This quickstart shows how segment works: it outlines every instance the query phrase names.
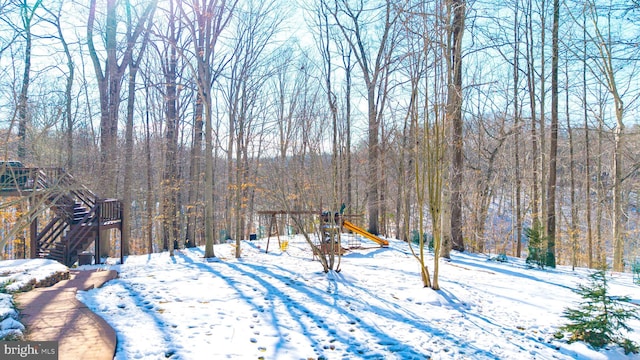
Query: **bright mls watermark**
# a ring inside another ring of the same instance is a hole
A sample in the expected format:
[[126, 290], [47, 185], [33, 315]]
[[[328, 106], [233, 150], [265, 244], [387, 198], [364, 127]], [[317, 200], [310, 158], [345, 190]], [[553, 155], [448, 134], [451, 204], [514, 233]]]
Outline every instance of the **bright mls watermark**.
[[58, 347], [59, 345], [57, 341], [0, 341], [0, 359], [5, 360], [20, 360], [24, 359], [31, 360], [58, 360]]

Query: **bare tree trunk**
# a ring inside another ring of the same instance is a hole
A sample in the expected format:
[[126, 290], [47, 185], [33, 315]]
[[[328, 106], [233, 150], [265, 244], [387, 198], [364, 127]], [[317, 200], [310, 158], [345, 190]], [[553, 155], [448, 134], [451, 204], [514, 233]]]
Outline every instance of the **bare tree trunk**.
[[378, 207], [380, 216], [379, 217], [380, 224], [379, 225], [379, 233], [387, 235], [386, 198], [387, 188], [386, 167], [385, 160], [386, 156], [384, 156], [388, 150], [384, 132], [385, 128], [384, 123], [380, 122], [379, 126], [381, 133], [381, 143], [379, 146], [380, 152], [378, 157], [379, 163], [378, 167], [380, 175], [379, 176], [380, 179], [379, 184], [379, 192]]
[[[103, 35], [105, 42], [105, 69], [103, 70], [100, 57], [94, 44], [94, 30], [96, 10], [96, 0], [91, 0], [89, 6], [89, 14], [87, 26], [87, 42], [97, 80], [100, 97], [101, 118], [100, 123], [101, 134], [100, 141], [101, 165], [100, 187], [103, 192], [102, 196], [116, 196], [117, 173], [117, 154], [118, 118], [121, 97], [122, 79], [131, 59], [131, 55], [137, 44], [138, 39], [144, 30], [144, 25], [147, 19], [151, 18], [158, 0], [153, 1], [146, 5], [135, 26], [130, 19], [127, 25], [127, 38], [124, 47], [120, 64], [118, 64], [118, 49], [122, 44], [118, 44], [117, 37], [118, 18], [116, 8], [118, 3], [114, 0], [107, 0], [106, 8], [105, 31]], [[104, 231], [100, 236], [100, 256], [108, 256], [110, 251], [110, 231]], [[130, 1], [125, 1], [124, 5], [131, 14]]]
[[555, 269], [556, 263], [556, 244], [556, 211], [555, 209], [556, 203], [557, 155], [558, 149], [558, 68], [558, 40], [559, 18], [559, 0], [553, 0], [553, 18], [552, 41], [552, 99], [551, 120], [550, 137], [549, 160], [549, 177], [547, 186], [547, 244], [546, 265]]
[[173, 250], [179, 239], [178, 227], [177, 194], [178, 190], [177, 145], [176, 127], [177, 121], [175, 82], [168, 81], [165, 86], [167, 87], [167, 92], [165, 96], [166, 108], [165, 145], [165, 158], [163, 170], [162, 191], [162, 204], [163, 242], [164, 250], [169, 251], [171, 256], [173, 256]]
[[337, 209], [339, 205], [338, 202], [340, 198], [339, 181], [338, 146], [338, 114], [337, 97], [334, 91], [332, 82], [333, 72], [331, 41], [331, 36], [328, 10], [323, 2], [318, 8], [317, 21], [319, 38], [320, 40], [318, 45], [323, 61], [323, 77], [328, 104], [331, 116], [331, 132], [332, 150], [331, 160], [332, 176], [332, 185], [331, 187], [332, 193], [330, 209]]
[[346, 167], [345, 171], [346, 191], [346, 204], [349, 208], [353, 206], [353, 201], [352, 197], [353, 189], [352, 167], [351, 146], [351, 88], [352, 85], [351, 74], [353, 66], [351, 63], [351, 48], [344, 50], [342, 56], [345, 73], [345, 121], [346, 129], [345, 127], [346, 139]]
[[[153, 168], [151, 150], [151, 141], [150, 118], [150, 111], [147, 111], [145, 118], [145, 130], [146, 138], [145, 145], [147, 176], [146, 216], [146, 231], [147, 239], [146, 243], [147, 247], [147, 251], [150, 255], [154, 251], [153, 246], [153, 212], [155, 208], [153, 198], [154, 189], [153, 184]], [[149, 99], [149, 86], [145, 86], [145, 106], [148, 110], [151, 105]]]
[[539, 158], [536, 110], [535, 84], [536, 84], [535, 72], [533, 36], [534, 35], [533, 26], [533, 14], [532, 5], [533, 1], [529, 0], [527, 4], [527, 24], [526, 41], [527, 49], [526, 53], [527, 69], [527, 81], [530, 104], [531, 120], [532, 163], [532, 194], [531, 199], [532, 207], [532, 228], [538, 226], [540, 217], [539, 202], [540, 197], [539, 184]]
[[[569, 100], [569, 79], [568, 62], [567, 60], [565, 72], [565, 113], [569, 145], [570, 186], [571, 221], [569, 227], [569, 238], [572, 250], [572, 268], [574, 271], [578, 264], [578, 246], [577, 242], [578, 238], [578, 205], [576, 199], [576, 184], [575, 167], [574, 144], [573, 133], [570, 119]], [[587, 195], [587, 200], [588, 202], [589, 195]]]
[[18, 103], [18, 153], [17, 155], [19, 160], [25, 160], [26, 156], [26, 133], [28, 120], [28, 98], [29, 88], [31, 81], [30, 77], [31, 73], [32, 38], [31, 25], [37, 9], [41, 4], [43, 0], [38, 0], [30, 9], [25, 0], [21, 7], [20, 12], [22, 22], [24, 26], [25, 47], [24, 50], [24, 67]]
[[367, 163], [367, 169], [369, 176], [367, 182], [367, 193], [368, 231], [373, 234], [379, 234], [379, 190], [378, 171], [380, 151], [379, 146], [379, 132], [380, 122], [378, 110], [386, 96], [386, 92], [381, 94], [377, 91], [381, 78], [388, 69], [389, 52], [393, 49], [392, 33], [396, 18], [391, 1], [386, 1], [383, 14], [384, 22], [380, 29], [380, 40], [377, 44], [376, 53], [372, 55], [367, 47], [367, 42], [361, 29], [363, 25], [361, 15], [365, 10], [362, 2], [357, 9], [352, 8], [346, 1], [334, 2], [333, 7], [326, 5], [334, 20], [353, 52], [362, 71], [363, 78], [367, 91], [367, 115], [368, 121], [367, 128], [368, 134]]
[[[214, 185], [213, 160], [213, 118], [212, 105], [213, 97], [211, 93], [213, 84], [226, 64], [225, 60], [215, 66], [214, 62], [217, 45], [222, 30], [227, 27], [237, 4], [238, 0], [209, 0], [192, 4], [192, 11], [186, 12], [183, 7], [186, 3], [178, 3], [178, 8], [184, 19], [190, 33], [195, 59], [196, 82], [198, 93], [198, 100], [196, 115], [196, 121], [204, 119], [205, 155], [204, 210], [205, 258], [215, 257], [213, 245], [215, 241], [214, 205], [213, 190]], [[193, 15], [193, 19], [188, 16]]]
[[[613, 194], [612, 234], [613, 240], [613, 270], [620, 272], [624, 271], [624, 260], [623, 258], [624, 242], [621, 225], [624, 220], [624, 215], [622, 211], [622, 151], [624, 144], [624, 134], [625, 126], [623, 120], [625, 108], [621, 93], [618, 89], [617, 72], [617, 67], [614, 66], [614, 60], [613, 47], [611, 33], [602, 33], [597, 20], [601, 16], [597, 12], [594, 2], [588, 2], [591, 13], [595, 36], [591, 39], [597, 46], [599, 51], [598, 68], [603, 78], [602, 82], [605, 86], [613, 99], [616, 122], [616, 126], [614, 131], [613, 168], [612, 188]], [[607, 24], [611, 24], [611, 12], [607, 13]]]
[[[204, 224], [205, 226], [205, 237], [206, 241], [205, 248], [205, 258], [215, 257], [213, 245], [215, 237], [215, 230], [214, 213], [215, 209], [213, 195], [213, 189], [214, 185], [213, 178], [213, 138], [212, 134], [213, 130], [212, 125], [212, 115], [211, 104], [207, 101], [204, 106], [205, 110], [205, 187], [204, 194], [205, 198], [204, 202], [205, 214]], [[206, 94], [203, 98], [210, 100], [211, 96]]]
[[592, 218], [591, 180], [591, 147], [589, 137], [590, 130], [589, 129], [588, 115], [587, 98], [587, 53], [586, 49], [587, 45], [586, 28], [586, 12], [583, 12], [583, 34], [582, 83], [583, 97], [582, 101], [585, 138], [585, 148], [584, 152], [585, 162], [585, 188], [584, 192], [586, 193], [586, 215], [585, 213], [587, 229], [587, 264], [589, 268], [594, 268], [594, 263], [593, 259], [594, 251], [593, 241]]
[[616, 119], [617, 123], [614, 134], [613, 169], [613, 214], [612, 221], [614, 248], [613, 271], [623, 272], [625, 267], [623, 254], [624, 246], [624, 241], [622, 231], [622, 224], [624, 215], [622, 211], [622, 151], [624, 144], [624, 125], [622, 121], [623, 109], [622, 101], [617, 95], [614, 99], [616, 110]]
[[405, 206], [409, 197], [410, 192], [408, 188], [408, 181], [409, 173], [407, 164], [407, 157], [408, 145], [409, 117], [406, 116], [403, 123], [401, 142], [398, 148], [399, 152], [398, 156], [399, 158], [398, 171], [399, 177], [396, 196], [396, 216], [395, 233], [397, 238], [406, 241], [410, 241], [409, 231], [408, 210]]
[[[128, 256], [130, 252], [131, 222], [131, 211], [133, 195], [132, 193], [133, 185], [134, 143], [133, 135], [136, 85], [136, 79], [139, 68], [140, 62], [148, 44], [149, 40], [150, 29], [152, 25], [153, 10], [148, 17], [149, 21], [143, 35], [137, 59], [134, 56], [132, 51], [128, 53], [129, 58], [128, 63], [129, 70], [128, 85], [127, 113], [125, 135], [125, 168], [123, 190], [123, 210], [122, 218], [123, 224], [121, 232], [121, 256]], [[129, 40], [134, 41], [133, 39], [131, 19], [128, 19], [129, 23], [127, 36]]]
[[515, 177], [516, 229], [516, 257], [520, 258], [522, 254], [522, 235], [523, 231], [522, 208], [522, 180], [520, 172], [520, 121], [521, 111], [519, 101], [519, 94], [520, 70], [519, 66], [520, 52], [519, 11], [519, 6], [520, 2], [516, 0], [516, 7], [514, 13], [514, 48], [513, 71], [514, 91], [513, 95], [514, 101], [514, 164]]
[[604, 133], [604, 125], [602, 103], [601, 104], [600, 113], [598, 117], [599, 122], [598, 129], [597, 154], [598, 154], [596, 166], [596, 181], [598, 206], [596, 212], [596, 236], [597, 250], [596, 250], [598, 262], [595, 267], [605, 266], [607, 264], [606, 259], [606, 255], [603, 236], [603, 230], [602, 225], [606, 194], [605, 193], [605, 187], [603, 183], [603, 162], [602, 164]]
[[546, 85], [547, 77], [546, 68], [547, 18], [546, 19], [547, 0], [539, 0], [540, 16], [540, 63], [539, 72], [540, 76], [537, 80], [540, 86], [539, 99], [539, 144], [539, 154], [533, 156], [539, 156], [539, 172], [540, 176], [538, 180], [540, 188], [540, 212], [541, 224], [548, 225], [548, 221], [547, 214], [548, 210], [547, 205], [548, 198], [544, 196], [545, 188], [545, 184], [547, 180], [546, 161], [546, 143], [545, 139], [546, 117], [546, 98], [547, 94]]
[[65, 94], [64, 127], [66, 147], [66, 157], [64, 161], [64, 167], [69, 173], [73, 173], [73, 169], [74, 147], [73, 143], [74, 117], [72, 111], [72, 106], [74, 98], [72, 94], [75, 72], [75, 67], [72, 55], [62, 29], [60, 21], [62, 14], [62, 4], [60, 4], [57, 13], [45, 8], [46, 11], [53, 16], [55, 20], [52, 23], [56, 28], [57, 33], [63, 49], [66, 60], [68, 72], [66, 77]]
[[462, 40], [464, 32], [466, 12], [466, 0], [452, 0], [450, 5], [453, 9], [453, 16], [451, 28], [448, 34], [448, 42], [450, 57], [448, 83], [447, 110], [447, 117], [452, 125], [451, 139], [452, 149], [451, 199], [451, 243], [453, 250], [464, 251], [464, 244], [462, 228], [462, 193], [464, 162], [462, 103]]
[[176, 20], [173, 1], [169, 2], [169, 43], [162, 59], [162, 69], [165, 81], [164, 107], [166, 117], [165, 122], [164, 147], [165, 153], [162, 180], [162, 200], [163, 250], [169, 251], [170, 256], [174, 256], [174, 250], [179, 240], [178, 222], [177, 195], [179, 190], [177, 160], [177, 128], [178, 120], [177, 97], [177, 72], [176, 68], [177, 52], [176, 47], [177, 39], [175, 26]]
[[191, 242], [194, 246], [198, 244], [196, 231], [198, 220], [198, 214], [202, 209], [202, 205], [199, 196], [200, 185], [202, 181], [201, 166], [203, 132], [203, 110], [202, 101], [197, 97], [194, 115], [194, 125], [190, 157], [190, 179], [188, 192], [187, 219], [187, 241]]

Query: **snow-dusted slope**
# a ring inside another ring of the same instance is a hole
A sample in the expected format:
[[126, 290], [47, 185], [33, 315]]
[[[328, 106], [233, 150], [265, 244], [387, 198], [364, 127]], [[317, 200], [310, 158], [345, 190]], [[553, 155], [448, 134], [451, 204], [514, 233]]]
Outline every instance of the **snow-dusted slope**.
[[[120, 277], [99, 289], [79, 293], [79, 298], [111, 324], [118, 334], [117, 359], [310, 359], [598, 359], [629, 358], [618, 347], [597, 352], [580, 343], [569, 345], [552, 337], [563, 322], [562, 311], [580, 299], [571, 290], [578, 283], [586, 282], [587, 270], [572, 271], [562, 267], [551, 270], [528, 269], [521, 260], [511, 259], [506, 263], [499, 263], [478, 255], [454, 253], [451, 261], [441, 261], [440, 292], [422, 288], [417, 263], [404, 242], [392, 241], [389, 247], [350, 251], [342, 260], [340, 273], [324, 274], [318, 261], [313, 261], [311, 251], [301, 238], [292, 238], [288, 250], [280, 253], [272, 243], [268, 254], [264, 254], [265, 240], [243, 243], [243, 258], [235, 260], [231, 245], [216, 245], [216, 261], [205, 261], [202, 248], [179, 251], [172, 259], [167, 253], [128, 257], [123, 265], [113, 265], [120, 273]], [[610, 280], [612, 293], [630, 296], [640, 303], [640, 288], [633, 284], [631, 274], [613, 274]], [[640, 333], [631, 333], [630, 338], [640, 342]], [[631, 322], [632, 327], [640, 332], [640, 322]]]

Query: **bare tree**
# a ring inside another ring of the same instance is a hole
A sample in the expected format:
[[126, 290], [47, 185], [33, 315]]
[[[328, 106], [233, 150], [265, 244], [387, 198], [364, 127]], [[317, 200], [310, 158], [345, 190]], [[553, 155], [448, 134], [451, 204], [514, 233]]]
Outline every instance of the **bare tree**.
[[549, 176], [547, 186], [547, 244], [546, 265], [555, 269], [556, 263], [556, 251], [555, 247], [556, 239], [556, 194], [557, 172], [558, 132], [558, 67], [559, 47], [558, 43], [559, 31], [559, 0], [553, 0], [553, 17], [552, 40], [552, 100], [549, 157]]
[[[112, 196], [115, 191], [115, 162], [111, 161], [117, 158], [116, 145], [118, 125], [118, 114], [121, 101], [122, 79], [128, 67], [131, 58], [130, 54], [134, 51], [139, 38], [145, 29], [144, 25], [155, 9], [157, 1], [151, 1], [144, 9], [137, 20], [137, 24], [129, 23], [127, 29], [127, 35], [125, 39], [118, 39], [117, 27], [118, 23], [117, 4], [116, 0], [106, 0], [105, 26], [103, 37], [105, 41], [104, 46], [104, 68], [95, 43], [94, 34], [97, 11], [97, 0], [91, 0], [89, 6], [89, 16], [87, 26], [87, 41], [89, 48], [89, 54], [92, 60], [96, 77], [99, 84], [101, 117], [100, 125], [101, 133], [101, 161], [105, 195]], [[132, 11], [130, 1], [124, 3], [127, 13]]]
[[20, 15], [22, 23], [22, 28], [20, 32], [24, 38], [25, 42], [24, 57], [24, 66], [18, 104], [18, 137], [19, 141], [18, 146], [18, 158], [22, 160], [26, 155], [26, 132], [28, 120], [28, 100], [29, 88], [31, 81], [31, 68], [32, 64], [31, 60], [32, 52], [32, 27], [36, 12], [43, 0], [37, 0], [33, 5], [29, 5], [27, 0], [23, 0], [20, 4]]
[[333, 69], [331, 44], [333, 36], [330, 30], [328, 10], [325, 3], [321, 2], [317, 8], [316, 13], [317, 39], [318, 48], [322, 58], [324, 83], [327, 96], [327, 101], [331, 116], [332, 138], [332, 196], [330, 205], [330, 209], [337, 209], [339, 200], [338, 151], [338, 99], [333, 87], [332, 79], [334, 75]]
[[[589, 139], [589, 130], [587, 98], [587, 45], [586, 12], [583, 12], [582, 19], [582, 55], [581, 59], [582, 65], [582, 101], [585, 144], [585, 171], [585, 189], [587, 194], [591, 194], [591, 147]], [[594, 268], [593, 256], [594, 252], [592, 222], [592, 205], [591, 196], [587, 196], [586, 203], [586, 215], [585, 213], [587, 229], [587, 264], [589, 268]]]
[[[123, 79], [139, 40], [145, 29], [145, 24], [152, 15], [158, 0], [149, 2], [141, 13], [138, 19], [129, 18], [126, 27], [127, 31], [125, 39], [118, 40], [117, 36], [118, 20], [117, 7], [118, 3], [114, 0], [107, 0], [106, 5], [105, 23], [106, 27], [103, 34], [104, 44], [104, 68], [94, 41], [97, 10], [97, 0], [91, 0], [89, 6], [89, 15], [87, 25], [87, 41], [98, 84], [100, 99], [101, 118], [100, 122], [101, 176], [100, 181], [104, 196], [114, 196], [116, 189], [116, 175], [117, 157], [118, 117], [121, 100]], [[108, 255], [110, 247], [108, 236], [100, 236], [101, 241], [100, 248], [102, 253], [99, 255]], [[132, 9], [130, 1], [125, 1], [124, 6], [127, 13], [132, 14]], [[136, 24], [132, 22], [137, 20]]]
[[[368, 166], [369, 178], [367, 188], [368, 231], [373, 234], [379, 234], [379, 184], [378, 180], [379, 160], [379, 138], [381, 105], [386, 95], [381, 90], [379, 86], [382, 82], [390, 58], [389, 54], [393, 52], [393, 31], [397, 18], [392, 2], [388, 0], [381, 4], [374, 4], [344, 0], [331, 3], [325, 2], [325, 6], [349, 45], [358, 64], [367, 90], [368, 144]], [[368, 36], [373, 36], [373, 32], [367, 32], [367, 26], [376, 26], [379, 37], [374, 43]], [[373, 25], [372, 20], [379, 15], [383, 19], [380, 24]]]
[[540, 215], [539, 165], [539, 155], [537, 115], [536, 104], [536, 81], [537, 83], [535, 68], [534, 42], [533, 11], [533, 0], [528, 0], [525, 15], [527, 23], [527, 30], [525, 33], [526, 57], [525, 55], [526, 64], [527, 88], [529, 96], [529, 101], [531, 121], [532, 163], [531, 172], [532, 170], [532, 194], [531, 199], [532, 227], [538, 226]]
[[[633, 103], [638, 96], [636, 88], [630, 85], [638, 71], [637, 62], [628, 62], [627, 59], [637, 58], [637, 47], [629, 48], [626, 42], [621, 39], [615, 39], [616, 34], [612, 30], [611, 24], [612, 8], [608, 7], [599, 8], [595, 2], [590, 1], [586, 3], [585, 10], [592, 24], [592, 32], [586, 32], [590, 42], [597, 47], [597, 56], [594, 62], [592, 71], [608, 92], [612, 98], [616, 124], [614, 131], [614, 143], [612, 165], [612, 180], [613, 203], [612, 226], [613, 248], [613, 271], [624, 271], [624, 238], [622, 232], [622, 225], [624, 221], [623, 208], [622, 184], [624, 176], [623, 171], [623, 156], [622, 152], [625, 145], [625, 133], [624, 114], [628, 106], [623, 99], [628, 95]], [[625, 61], [632, 66], [622, 68], [617, 63]], [[621, 56], [616, 55], [621, 47], [624, 51]], [[606, 12], [606, 17], [603, 17], [602, 12]], [[626, 51], [630, 48], [634, 51]]]
[[65, 98], [64, 114], [66, 142], [66, 159], [63, 166], [71, 173], [73, 173], [73, 162], [74, 148], [73, 143], [74, 121], [74, 116], [72, 106], [74, 101], [72, 92], [73, 88], [75, 73], [75, 65], [69, 44], [65, 37], [60, 21], [63, 15], [62, 1], [55, 12], [51, 9], [44, 7], [45, 11], [51, 16], [52, 20], [47, 21], [54, 26], [57, 32], [57, 37], [62, 47], [66, 59], [67, 71], [66, 75]]
[[520, 139], [521, 125], [520, 125], [522, 109], [519, 101], [520, 75], [520, 10], [520, 0], [516, 0], [514, 9], [513, 42], [513, 93], [514, 125], [514, 142], [515, 146], [514, 151], [515, 193], [516, 199], [515, 203], [516, 230], [515, 234], [516, 238], [516, 257], [521, 257], [523, 228], [522, 211], [522, 180], [520, 170]]
[[214, 217], [215, 208], [213, 195], [213, 129], [212, 86], [226, 64], [226, 60], [217, 56], [216, 49], [222, 32], [230, 22], [238, 0], [193, 0], [190, 5], [192, 12], [186, 12], [184, 3], [179, 4], [180, 12], [189, 32], [193, 46], [193, 55], [196, 63], [195, 70], [198, 93], [198, 106], [202, 107], [196, 110], [196, 122], [201, 115], [204, 123], [205, 152], [204, 157], [205, 161], [204, 194], [205, 258], [215, 257], [213, 245], [215, 240]]
[[[446, 128], [446, 112], [448, 77], [448, 66], [446, 42], [447, 31], [442, 22], [446, 18], [444, 9], [435, 10], [437, 15], [433, 21], [429, 15], [433, 9], [429, 9], [425, 2], [418, 2], [413, 6], [402, 11], [409, 16], [402, 18], [403, 27], [407, 33], [407, 55], [405, 59], [411, 86], [411, 96], [406, 115], [411, 119], [410, 124], [413, 143], [413, 173], [415, 180], [416, 205], [418, 216], [419, 248], [417, 254], [410, 243], [410, 249], [420, 265], [421, 278], [424, 286], [439, 290], [439, 265], [445, 232], [444, 223], [445, 219], [442, 214], [446, 206], [443, 198], [445, 193], [444, 184], [449, 163], [445, 160], [447, 151]], [[433, 281], [430, 277], [429, 270], [425, 263], [425, 248], [429, 242], [426, 238], [426, 212], [427, 208], [430, 219], [433, 248], [434, 264]]]
[[[169, 251], [171, 256], [180, 236], [179, 229], [178, 195], [180, 188], [178, 162], [178, 132], [179, 118], [178, 99], [179, 95], [178, 84], [178, 44], [182, 27], [176, 12], [174, 1], [170, 0], [166, 15], [167, 28], [162, 36], [164, 47], [158, 50], [164, 82], [164, 87], [162, 91], [164, 102], [165, 123], [164, 132], [164, 163], [162, 173], [161, 191], [162, 197], [162, 226], [163, 230], [162, 241], [164, 251]], [[186, 235], [187, 241], [191, 241], [189, 230]]]
[[[259, 119], [258, 112], [269, 75], [268, 58], [278, 64], [281, 59], [267, 57], [267, 48], [273, 40], [274, 35], [278, 32], [282, 19], [283, 9], [279, 8], [275, 2], [269, 1], [261, 3], [250, 1], [236, 9], [237, 20], [234, 24], [233, 52], [226, 78], [225, 94], [228, 117], [227, 180], [227, 190], [225, 196], [225, 221], [226, 229], [236, 241], [236, 257], [240, 258], [240, 241], [248, 235], [247, 230], [250, 216], [248, 212], [254, 180], [250, 178], [252, 173], [249, 165], [250, 147], [253, 136], [254, 123]], [[284, 106], [285, 98], [284, 87], [277, 100], [278, 104], [277, 108], [283, 110], [278, 114], [279, 121], [285, 121]], [[285, 81], [289, 76], [287, 63], [284, 68], [275, 69], [278, 79]], [[291, 106], [288, 117], [292, 116], [291, 111], [295, 110], [295, 96]]]
[[[133, 175], [134, 153], [134, 118], [136, 94], [136, 80], [141, 61], [146, 49], [149, 39], [150, 29], [153, 23], [153, 14], [156, 8], [153, 8], [146, 19], [146, 29], [142, 37], [140, 47], [136, 58], [132, 52], [128, 52], [129, 60], [127, 61], [129, 75], [128, 82], [127, 110], [125, 132], [125, 155], [123, 193], [123, 207], [122, 212], [123, 222], [121, 240], [121, 251], [122, 255], [126, 256], [130, 254], [131, 220], [131, 211], [133, 199]], [[127, 12], [127, 28], [132, 30], [132, 15], [130, 9]], [[128, 36], [133, 35], [129, 31]], [[134, 41], [130, 37], [129, 41]]]
[[464, 162], [463, 149], [462, 87], [462, 41], [465, 27], [466, 9], [466, 0], [453, 0], [447, 3], [448, 11], [448, 16], [451, 20], [451, 24], [448, 30], [448, 54], [447, 71], [448, 75], [447, 118], [451, 121], [452, 131], [452, 137], [451, 142], [452, 146], [451, 183], [451, 243], [453, 250], [464, 251], [464, 245], [462, 229], [462, 194]]

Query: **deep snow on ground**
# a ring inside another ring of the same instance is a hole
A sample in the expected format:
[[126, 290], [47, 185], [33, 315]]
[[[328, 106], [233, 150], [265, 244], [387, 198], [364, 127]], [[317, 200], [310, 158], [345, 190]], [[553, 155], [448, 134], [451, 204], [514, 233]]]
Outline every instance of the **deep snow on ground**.
[[[265, 253], [266, 240], [242, 242], [242, 258], [235, 260], [233, 245], [215, 245], [216, 260], [203, 259], [203, 247], [178, 251], [173, 258], [166, 253], [127, 257], [123, 265], [101, 265], [119, 271], [120, 277], [99, 289], [78, 293], [78, 298], [113, 326], [118, 336], [116, 359], [317, 359], [613, 359], [640, 358], [636, 355], [626, 356], [619, 347], [596, 351], [581, 343], [568, 344], [553, 337], [558, 327], [566, 322], [561, 313], [568, 306], [575, 306], [580, 299], [571, 289], [587, 281], [588, 270], [562, 267], [542, 270], [525, 266], [523, 260], [510, 258], [506, 263], [491, 261], [484, 255], [453, 253], [451, 261], [440, 260], [440, 292], [422, 287], [418, 264], [406, 243], [392, 240], [388, 248], [372, 247], [350, 251], [341, 259], [341, 272], [325, 274], [302, 237], [292, 237], [286, 252], [277, 249], [277, 240], [272, 237], [269, 253]], [[640, 304], [640, 288], [633, 283], [631, 274], [608, 273], [611, 294], [628, 295]], [[635, 331], [628, 336], [640, 343], [640, 321], [630, 321]], [[433, 259], [429, 256], [428, 266], [433, 272]]]

